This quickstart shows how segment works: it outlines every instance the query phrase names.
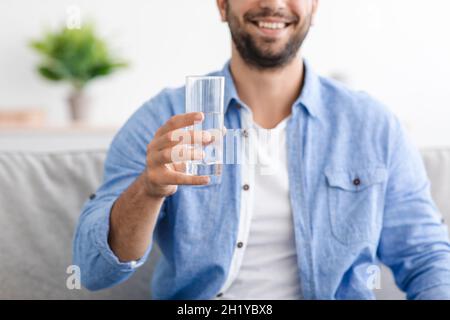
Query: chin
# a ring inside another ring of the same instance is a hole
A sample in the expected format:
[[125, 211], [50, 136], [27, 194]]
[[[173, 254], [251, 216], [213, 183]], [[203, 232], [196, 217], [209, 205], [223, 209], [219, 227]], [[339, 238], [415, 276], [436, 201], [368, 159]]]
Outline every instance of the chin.
[[274, 46], [262, 46], [258, 47], [258, 52], [259, 52], [261, 57], [273, 58], [276, 57], [282, 56], [286, 49], [286, 47], [284, 46], [277, 48], [272, 47]]

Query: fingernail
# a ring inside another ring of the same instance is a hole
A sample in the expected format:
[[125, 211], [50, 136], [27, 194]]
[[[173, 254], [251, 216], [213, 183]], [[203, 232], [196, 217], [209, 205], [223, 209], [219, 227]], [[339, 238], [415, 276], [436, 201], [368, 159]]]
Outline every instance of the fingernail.
[[196, 120], [202, 120], [203, 118], [203, 113], [200, 112], [196, 114], [195, 119]]

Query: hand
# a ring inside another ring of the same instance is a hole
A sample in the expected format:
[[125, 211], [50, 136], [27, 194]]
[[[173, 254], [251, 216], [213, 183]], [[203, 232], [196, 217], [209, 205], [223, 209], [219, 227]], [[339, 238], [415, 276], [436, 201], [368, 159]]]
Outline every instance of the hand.
[[208, 131], [188, 131], [182, 128], [191, 126], [204, 120], [204, 114], [199, 112], [175, 115], [156, 131], [154, 138], [147, 146], [147, 165], [144, 175], [145, 187], [149, 196], [158, 198], [162, 198], [174, 194], [177, 190], [177, 185], [205, 185], [209, 183], [209, 176], [193, 176], [185, 174], [186, 166], [184, 161], [196, 160], [200, 160], [204, 158], [204, 151], [200, 148], [195, 148], [194, 145], [206, 145], [210, 143], [214, 140]]

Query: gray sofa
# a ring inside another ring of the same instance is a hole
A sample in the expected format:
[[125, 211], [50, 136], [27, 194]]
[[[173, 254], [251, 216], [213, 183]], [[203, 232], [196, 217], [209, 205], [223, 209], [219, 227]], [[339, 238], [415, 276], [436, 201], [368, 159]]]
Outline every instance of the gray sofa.
[[[134, 276], [126, 282], [113, 288], [97, 292], [89, 292], [84, 289], [69, 290], [66, 286], [67, 268], [71, 263], [71, 243], [74, 230], [82, 205], [101, 182], [105, 150], [95, 151], [21, 152], [0, 152], [0, 224], [2, 228], [0, 235], [0, 299], [147, 299], [151, 297], [150, 282], [152, 272], [159, 250], [154, 250], [148, 262], [136, 272]], [[449, 224], [450, 218], [450, 148], [421, 150], [432, 185], [432, 192], [434, 199]], [[391, 274], [387, 269], [383, 269], [381, 289], [375, 291], [379, 299], [401, 299], [405, 296], [394, 286]]]

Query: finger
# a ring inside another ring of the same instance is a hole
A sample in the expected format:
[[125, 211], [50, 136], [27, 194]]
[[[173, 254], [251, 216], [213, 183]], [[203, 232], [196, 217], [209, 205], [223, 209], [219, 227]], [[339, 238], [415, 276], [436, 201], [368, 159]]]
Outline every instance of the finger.
[[186, 169], [187, 167], [186, 162], [181, 162], [177, 163], [174, 163], [166, 164], [167, 169], [168, 168], [172, 171], [178, 171], [176, 172], [186, 173]]
[[192, 145], [196, 144], [207, 145], [213, 141], [211, 133], [207, 131], [200, 131], [188, 130], [190, 131], [180, 129], [166, 133], [165, 134], [154, 139], [153, 143], [157, 150], [162, 150], [167, 148], [171, 148], [177, 145]]
[[205, 152], [200, 148], [190, 147], [183, 145], [178, 145], [172, 148], [168, 148], [159, 151], [154, 154], [154, 160], [156, 164], [166, 164], [179, 162], [183, 162], [195, 160], [202, 160], [205, 156]]
[[172, 131], [190, 126], [191, 126], [204, 120], [204, 116], [202, 112], [192, 112], [194, 113], [189, 113], [176, 115], [172, 117], [162, 126], [156, 132], [155, 136], [160, 136]]
[[170, 185], [206, 185], [210, 182], [210, 178], [207, 176], [193, 176], [178, 172], [173, 172], [166, 175], [165, 175], [164, 179], [167, 180], [163, 183], [165, 184]]
[[185, 162], [180, 162], [178, 163], [172, 163], [171, 165], [174, 171], [181, 172], [181, 173], [185, 173], [186, 171], [186, 167], [187, 167]]

